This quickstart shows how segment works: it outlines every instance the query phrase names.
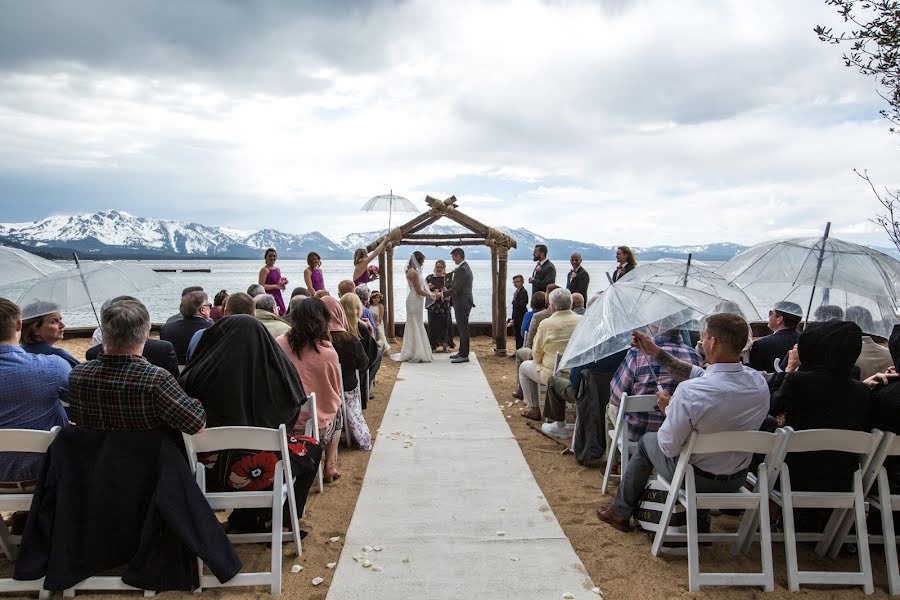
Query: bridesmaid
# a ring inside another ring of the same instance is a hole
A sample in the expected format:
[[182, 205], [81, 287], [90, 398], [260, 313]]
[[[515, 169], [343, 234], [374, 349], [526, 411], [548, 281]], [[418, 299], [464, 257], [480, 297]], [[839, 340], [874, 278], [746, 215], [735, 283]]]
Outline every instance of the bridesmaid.
[[309, 266], [304, 270], [304, 278], [307, 289], [313, 293], [325, 289], [324, 278], [321, 268], [321, 258], [319, 254], [315, 252], [310, 252], [307, 257], [307, 262]]
[[285, 312], [285, 306], [281, 291], [285, 289], [288, 280], [281, 276], [280, 269], [274, 266], [277, 259], [277, 251], [273, 248], [268, 248], [264, 254], [266, 265], [259, 271], [258, 283], [265, 289], [266, 293], [271, 294], [275, 299], [278, 306], [278, 312], [279, 316], [283, 316]]
[[363, 248], [356, 249], [354, 253], [354, 270], [352, 279], [355, 285], [359, 285], [370, 281], [368, 271], [368, 267], [372, 260], [382, 252], [387, 244], [388, 240], [384, 239], [371, 253], [367, 254]]

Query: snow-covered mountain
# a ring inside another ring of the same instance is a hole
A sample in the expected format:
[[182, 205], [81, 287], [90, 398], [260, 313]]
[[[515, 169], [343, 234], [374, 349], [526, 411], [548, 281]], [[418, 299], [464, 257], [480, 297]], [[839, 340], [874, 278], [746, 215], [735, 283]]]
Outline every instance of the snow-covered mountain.
[[[216, 227], [190, 222], [138, 217], [118, 210], [108, 210], [95, 213], [70, 216], [54, 216], [28, 223], [0, 223], [0, 242], [36, 250], [49, 255], [69, 257], [73, 249], [89, 257], [176, 258], [203, 257], [236, 258], [259, 258], [266, 247], [277, 248], [282, 259], [304, 259], [309, 251], [316, 251], [325, 259], [350, 259], [355, 248], [363, 247], [385, 232], [381, 230], [350, 234], [336, 243], [317, 231], [300, 234], [285, 233], [272, 229], [245, 231], [227, 227]], [[611, 260], [615, 253], [615, 246], [604, 246], [564, 239], [546, 238], [525, 228], [513, 229], [500, 225], [499, 230], [514, 238], [519, 246], [510, 253], [511, 260], [529, 260], [535, 244], [546, 244], [550, 249], [551, 258], [556, 262], [566, 261], [572, 252], [580, 252], [585, 260]], [[723, 243], [695, 246], [660, 246], [635, 248], [642, 260], [655, 260], [661, 258], [683, 258], [691, 251], [698, 260], [727, 260], [745, 247], [734, 244]], [[462, 225], [450, 224], [431, 224], [420, 233], [445, 234], [468, 232]], [[419, 249], [430, 258], [449, 254], [449, 248], [405, 246], [397, 252], [407, 253]], [[486, 259], [490, 257], [490, 249], [482, 246], [466, 246], [467, 258]]]

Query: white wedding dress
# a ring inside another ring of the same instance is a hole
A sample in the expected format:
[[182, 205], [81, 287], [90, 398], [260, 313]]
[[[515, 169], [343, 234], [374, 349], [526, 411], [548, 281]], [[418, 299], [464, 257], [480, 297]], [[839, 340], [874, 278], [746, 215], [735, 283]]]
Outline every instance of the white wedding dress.
[[[401, 352], [397, 354], [391, 355], [391, 359], [400, 362], [433, 362], [431, 348], [424, 322], [424, 311], [426, 298], [418, 294], [407, 278], [409, 289], [406, 301], [406, 321]], [[422, 266], [415, 263], [414, 258], [411, 258], [407, 268], [414, 268], [419, 275], [419, 284], [422, 289], [428, 289], [425, 285], [425, 280], [422, 274]]]

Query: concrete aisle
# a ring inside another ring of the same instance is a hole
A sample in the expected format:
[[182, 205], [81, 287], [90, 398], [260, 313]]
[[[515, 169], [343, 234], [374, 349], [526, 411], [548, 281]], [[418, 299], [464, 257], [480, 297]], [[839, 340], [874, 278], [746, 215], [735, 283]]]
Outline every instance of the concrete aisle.
[[[327, 600], [442, 598], [525, 599], [559, 599], [568, 591], [576, 598], [596, 599], [590, 579], [543, 496], [495, 400], [474, 354], [470, 363], [450, 364], [448, 355], [437, 354], [432, 364], [402, 364], [382, 423]], [[366, 569], [358, 558], [366, 545], [374, 548], [366, 554], [373, 566]], [[326, 490], [326, 495], [340, 493], [340, 485]]]

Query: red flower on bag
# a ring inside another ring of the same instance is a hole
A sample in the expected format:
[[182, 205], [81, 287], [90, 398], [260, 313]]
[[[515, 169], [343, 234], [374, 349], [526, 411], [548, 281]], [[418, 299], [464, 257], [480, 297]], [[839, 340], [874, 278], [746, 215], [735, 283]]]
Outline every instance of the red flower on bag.
[[287, 439], [288, 448], [290, 453], [299, 456], [305, 456], [307, 453], [307, 446], [312, 445], [318, 445], [314, 438], [307, 436], [288, 434]]
[[244, 457], [232, 465], [229, 481], [230, 486], [234, 489], [248, 491], [257, 491], [265, 489], [273, 484], [275, 466], [279, 458], [272, 452], [259, 452]]

